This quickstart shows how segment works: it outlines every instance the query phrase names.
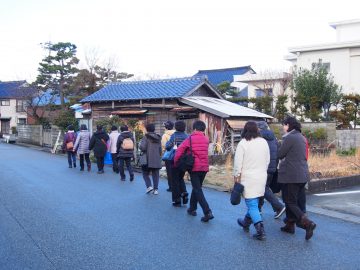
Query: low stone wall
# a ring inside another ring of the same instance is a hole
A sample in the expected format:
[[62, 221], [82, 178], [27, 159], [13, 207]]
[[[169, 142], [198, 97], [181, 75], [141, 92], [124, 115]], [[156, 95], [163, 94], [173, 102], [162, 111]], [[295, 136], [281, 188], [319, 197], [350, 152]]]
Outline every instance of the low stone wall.
[[336, 189], [360, 185], [360, 175], [354, 175], [352, 176], [344, 177], [330, 178], [314, 180], [311, 180], [308, 184], [308, 191], [312, 193], [321, 192], [323, 192]]

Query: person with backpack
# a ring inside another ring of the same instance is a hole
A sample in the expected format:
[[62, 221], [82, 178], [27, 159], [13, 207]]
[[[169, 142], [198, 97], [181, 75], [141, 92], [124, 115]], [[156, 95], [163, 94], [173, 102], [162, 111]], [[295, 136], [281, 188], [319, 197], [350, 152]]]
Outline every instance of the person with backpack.
[[[148, 195], [151, 191], [155, 195], [159, 194], [158, 190], [159, 178], [159, 171], [162, 167], [161, 156], [162, 151], [161, 144], [161, 136], [155, 133], [155, 125], [151, 123], [146, 125], [146, 133], [140, 142], [140, 146], [139, 147], [142, 152], [141, 156], [145, 157], [142, 163], [142, 168], [143, 176], [146, 186], [146, 192]], [[149, 176], [151, 172], [153, 182], [152, 184]]]
[[[171, 176], [172, 181], [171, 185], [172, 189], [172, 205], [176, 207], [181, 207], [181, 202], [186, 205], [188, 202], [188, 194], [184, 180], [185, 171], [180, 170], [177, 166], [174, 165], [173, 157], [169, 160], [169, 165], [172, 177]], [[186, 126], [185, 122], [180, 120], [175, 122], [175, 132], [171, 136], [169, 140], [166, 144], [166, 151], [175, 151], [188, 136], [185, 132]]]
[[117, 146], [118, 138], [120, 134], [117, 127], [113, 125], [111, 129], [111, 131], [109, 135], [109, 143], [108, 147], [110, 151], [112, 160], [113, 168], [113, 172], [118, 173], [119, 173], [118, 163], [117, 154]]
[[97, 160], [98, 174], [103, 174], [104, 172], [104, 158], [106, 154], [107, 150], [107, 142], [109, 139], [109, 137], [103, 129], [104, 128], [100, 125], [97, 126], [97, 131], [95, 132], [91, 138], [90, 142], [89, 149], [94, 151], [94, 156], [95, 156]]
[[134, 138], [132, 132], [128, 131], [128, 126], [124, 125], [120, 127], [121, 132], [117, 140], [117, 150], [118, 166], [120, 173], [121, 181], [125, 181], [126, 178], [124, 170], [124, 165], [125, 163], [130, 176], [130, 181], [134, 181], [134, 175], [131, 163], [131, 160], [134, 156]]
[[[162, 139], [161, 141], [163, 154], [165, 153], [166, 149], [166, 144], [169, 140], [171, 136], [175, 131], [173, 128], [174, 128], [174, 123], [171, 121], [165, 121], [167, 122], [163, 123], [165, 130], [164, 134], [162, 135]], [[168, 183], [168, 187], [167, 191], [170, 192], [172, 191], [171, 185], [172, 181], [172, 168], [171, 166], [173, 161], [169, 160], [164, 160], [166, 169]]]
[[87, 164], [87, 170], [90, 171], [91, 169], [91, 162], [89, 157], [90, 153], [89, 147], [90, 139], [91, 136], [89, 131], [87, 130], [87, 126], [83, 123], [80, 128], [80, 132], [76, 139], [75, 143], [74, 148], [79, 155], [80, 161], [80, 171], [84, 171], [84, 157]]
[[62, 149], [65, 154], [65, 150], [67, 152], [68, 162], [69, 168], [76, 168], [76, 152], [74, 146], [76, 139], [76, 132], [75, 134], [73, 125], [69, 125], [68, 127], [68, 131], [66, 133], [64, 137], [62, 148]]
[[202, 186], [206, 175], [209, 170], [208, 153], [209, 141], [208, 137], [204, 133], [206, 128], [206, 124], [202, 120], [198, 120], [193, 123], [193, 133], [186, 139], [183, 142], [178, 148], [175, 154], [174, 163], [175, 166], [181, 166], [181, 162], [186, 154], [191, 154], [193, 158], [193, 165], [191, 169], [189, 167], [188, 169], [190, 176], [192, 187], [192, 191], [190, 199], [190, 206], [187, 210], [187, 213], [192, 216], [197, 216], [197, 204], [199, 203], [203, 211], [204, 215], [201, 219], [202, 222], [207, 222], [214, 218], [214, 217], [202, 190]]

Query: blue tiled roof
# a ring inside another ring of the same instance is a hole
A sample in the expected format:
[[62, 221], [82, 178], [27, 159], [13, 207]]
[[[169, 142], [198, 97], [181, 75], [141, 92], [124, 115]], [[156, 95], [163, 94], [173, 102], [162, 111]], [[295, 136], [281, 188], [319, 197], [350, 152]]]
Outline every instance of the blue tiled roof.
[[236, 75], [240, 75], [244, 74], [249, 71], [255, 71], [250, 67], [252, 66], [243, 66], [241, 67], [227, 68], [223, 69], [205, 70], [199, 70], [197, 74], [193, 75], [196, 76], [202, 76], [206, 75], [211, 84], [216, 87], [222, 82], [227, 81], [231, 83], [232, 81], [233, 83], [233, 76]]
[[[59, 94], [52, 94], [53, 90], [51, 89], [46, 90], [44, 93], [33, 99], [33, 104], [37, 106], [43, 106], [52, 104], [53, 105], [61, 105], [61, 100]], [[70, 101], [66, 98], [64, 98], [65, 103], [67, 103]]]
[[10, 81], [8, 82], [0, 82], [0, 98], [4, 98], [8, 99], [13, 98], [17, 98], [26, 97], [28, 94], [28, 90], [30, 89], [26, 87], [22, 87], [26, 84], [26, 81]]
[[199, 77], [177, 78], [173, 79], [155, 80], [144, 81], [124, 82], [110, 83], [103, 88], [89, 96], [81, 100], [81, 102], [110, 101], [117, 100], [135, 100], [146, 99], [179, 98], [184, 96], [202, 84], [206, 82], [206, 77], [197, 76]]

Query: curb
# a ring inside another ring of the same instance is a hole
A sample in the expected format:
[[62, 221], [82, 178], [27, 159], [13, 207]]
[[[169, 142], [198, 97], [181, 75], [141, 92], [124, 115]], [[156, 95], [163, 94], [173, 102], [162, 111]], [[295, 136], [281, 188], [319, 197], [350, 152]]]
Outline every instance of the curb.
[[307, 205], [306, 207], [308, 211], [309, 212], [321, 215], [339, 219], [343, 220], [347, 222], [351, 222], [353, 223], [360, 224], [360, 217], [353, 215], [339, 212], [322, 208], [318, 207], [311, 206]]

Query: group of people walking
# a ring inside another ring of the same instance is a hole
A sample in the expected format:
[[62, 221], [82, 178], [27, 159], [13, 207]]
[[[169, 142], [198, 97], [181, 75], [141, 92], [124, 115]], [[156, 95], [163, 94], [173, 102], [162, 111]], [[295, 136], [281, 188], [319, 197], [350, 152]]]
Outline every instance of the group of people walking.
[[[244, 190], [243, 194], [248, 211], [243, 218], [238, 218], [238, 223], [247, 233], [251, 224], [254, 224], [256, 231], [255, 238], [259, 240], [264, 240], [266, 236], [262, 217], [260, 213], [264, 198], [270, 203], [275, 213], [275, 218], [279, 218], [286, 211], [286, 217], [284, 220], [285, 226], [281, 227], [281, 231], [291, 234], [295, 234], [295, 225], [300, 228], [306, 230], [305, 239], [308, 240], [313, 236], [313, 232], [317, 225], [306, 216], [306, 206], [305, 185], [310, 179], [307, 161], [308, 155], [308, 146], [306, 138], [301, 133], [301, 124], [293, 117], [287, 117], [283, 123], [284, 134], [282, 141], [279, 145], [275, 137], [268, 127], [266, 122], [255, 122], [251, 121], [247, 122], [241, 135], [242, 139], [238, 145], [236, 150], [234, 162], [234, 181], [239, 182], [244, 186]], [[270, 188], [273, 181], [281, 185], [282, 197], [285, 206], [279, 201]]]
[[[246, 123], [241, 135], [242, 138], [236, 149], [234, 160], [234, 181], [242, 184], [244, 188], [243, 195], [248, 210], [243, 219], [239, 218], [237, 222], [247, 233], [252, 223], [256, 230], [255, 238], [262, 241], [266, 238], [263, 219], [261, 213], [264, 199], [270, 203], [274, 211], [274, 218], [278, 218], [285, 212], [284, 226], [280, 230], [286, 233], [295, 234], [295, 226], [306, 230], [306, 241], [312, 237], [316, 224], [307, 217], [306, 210], [305, 184], [309, 181], [309, 172], [307, 163], [308, 151], [307, 140], [301, 133], [301, 125], [294, 117], [288, 117], [283, 123], [285, 133], [280, 144], [265, 121], [255, 122], [250, 120]], [[167, 173], [168, 185], [167, 191], [172, 193], [172, 205], [177, 208], [190, 203], [186, 213], [192, 216], [197, 216], [197, 206], [200, 205], [203, 213], [202, 222], [207, 222], [215, 217], [203, 193], [202, 186], [209, 168], [208, 154], [209, 140], [205, 134], [206, 124], [202, 121], [198, 120], [193, 123], [193, 131], [189, 136], [186, 132], [186, 123], [180, 120], [174, 123], [170, 121], [164, 123], [165, 133], [161, 136], [155, 132], [155, 125], [150, 123], [145, 126], [146, 132], [139, 144], [140, 154], [140, 163], [147, 194], [159, 195], [159, 172], [164, 161]], [[120, 134], [117, 127], [113, 126], [109, 135], [103, 130], [102, 126], [97, 126], [97, 131], [91, 136], [85, 125], [81, 125], [80, 132], [77, 136], [73, 127], [69, 126], [68, 131], [64, 136], [63, 150], [67, 151], [69, 167], [76, 167], [76, 151], [80, 158], [80, 170], [84, 171], [84, 158], [87, 165], [87, 171], [91, 170], [89, 154], [92, 149], [97, 160], [98, 174], [104, 173], [104, 158], [107, 151], [111, 152], [114, 173], [119, 173], [122, 181], [126, 180], [124, 165], [129, 173], [130, 181], [134, 181], [134, 173], [130, 162], [134, 157], [134, 137], [126, 125], [120, 126]], [[283, 205], [270, 187], [276, 182], [281, 185]], [[192, 187], [190, 199], [184, 179], [187, 170], [189, 174]], [[184, 170], [184, 162], [187, 166]]]

